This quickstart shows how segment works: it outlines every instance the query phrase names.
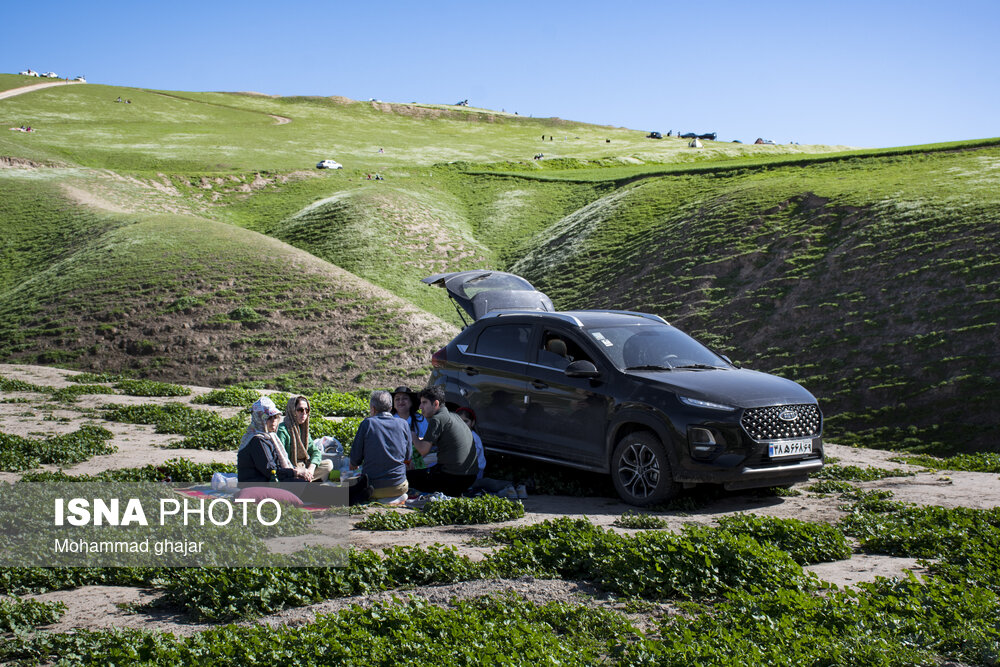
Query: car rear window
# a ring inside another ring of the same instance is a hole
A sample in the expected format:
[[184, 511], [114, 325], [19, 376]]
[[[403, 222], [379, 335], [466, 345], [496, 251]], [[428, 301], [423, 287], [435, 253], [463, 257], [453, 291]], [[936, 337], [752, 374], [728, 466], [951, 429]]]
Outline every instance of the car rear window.
[[480, 335], [476, 343], [475, 354], [517, 361], [526, 361], [529, 350], [528, 345], [532, 326], [528, 324], [509, 324], [486, 327]]

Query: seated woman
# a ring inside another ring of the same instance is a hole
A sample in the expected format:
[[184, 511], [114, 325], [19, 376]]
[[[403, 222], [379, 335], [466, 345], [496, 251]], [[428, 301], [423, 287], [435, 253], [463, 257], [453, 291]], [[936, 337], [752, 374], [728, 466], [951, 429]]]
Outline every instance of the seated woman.
[[[392, 397], [393, 405], [391, 413], [406, 422], [411, 433], [415, 433], [418, 438], [423, 438], [427, 430], [428, 422], [418, 410], [418, 402], [416, 393], [406, 386], [399, 386], [394, 390]], [[428, 465], [424, 458], [414, 447], [410, 453], [409, 457], [410, 462], [407, 466], [408, 469], [426, 469]]]
[[332, 461], [323, 459], [321, 449], [313, 444], [309, 431], [310, 403], [305, 396], [297, 396], [288, 401], [283, 422], [278, 427], [276, 433], [293, 467], [307, 471], [309, 481], [327, 481], [333, 466]]
[[251, 406], [251, 422], [241, 441], [237, 456], [237, 473], [239, 482], [283, 482], [308, 481], [305, 477], [308, 473], [304, 470], [300, 471], [293, 467], [276, 435], [276, 431], [281, 419], [281, 413], [269, 398], [263, 397]]
[[408, 489], [405, 461], [411, 450], [411, 436], [406, 424], [391, 415], [392, 398], [387, 391], [374, 391], [370, 398], [370, 416], [362, 421], [355, 436], [350, 453], [350, 465], [353, 470], [363, 465], [376, 499], [404, 500]]

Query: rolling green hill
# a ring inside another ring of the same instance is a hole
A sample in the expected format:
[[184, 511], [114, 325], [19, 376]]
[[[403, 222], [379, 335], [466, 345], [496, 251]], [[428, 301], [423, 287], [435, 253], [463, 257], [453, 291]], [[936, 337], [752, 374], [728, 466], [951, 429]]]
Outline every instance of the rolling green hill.
[[852, 158], [807, 168], [790, 167], [645, 179], [623, 188], [568, 217], [535, 239], [535, 249], [511, 267], [551, 296], [559, 308], [614, 307], [656, 312], [746, 364], [799, 380], [822, 399], [833, 432], [853, 431], [856, 439], [871, 444], [886, 438], [915, 447], [995, 448], [998, 441], [997, 407], [1000, 403], [1000, 359], [994, 350], [1000, 337], [1000, 261], [993, 252], [1000, 244], [1000, 146], [899, 157]]
[[[677, 139], [649, 140], [642, 131], [444, 106], [358, 102], [341, 98], [275, 98], [258, 94], [167, 92], [86, 84], [53, 88], [0, 100], [0, 123], [34, 125], [37, 133], [0, 132], [0, 308], [0, 360], [131, 371], [154, 378], [218, 385], [250, 379], [289, 389], [423, 381], [430, 353], [453, 333], [458, 320], [443, 294], [418, 283], [428, 273], [477, 267], [508, 268], [529, 278], [561, 307], [629, 308], [656, 312], [742, 363], [800, 380], [822, 400], [830, 436], [867, 444], [941, 450], [998, 449], [998, 328], [1000, 145], [990, 140], [888, 150], [846, 151], [846, 147], [760, 146], [710, 142], [700, 151]], [[346, 169], [322, 173], [312, 167], [319, 158], [336, 158]], [[0, 89], [37, 81], [3, 74]]]

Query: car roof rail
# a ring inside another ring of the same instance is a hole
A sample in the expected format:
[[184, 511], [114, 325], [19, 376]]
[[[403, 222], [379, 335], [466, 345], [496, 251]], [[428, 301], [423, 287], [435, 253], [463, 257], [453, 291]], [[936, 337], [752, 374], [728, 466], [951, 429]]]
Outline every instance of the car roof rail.
[[669, 322], [657, 315], [653, 314], [633, 311], [598, 309], [589, 312], [592, 312], [627, 315], [640, 317], [669, 325]]
[[557, 312], [552, 312], [528, 310], [504, 310], [502, 311], [492, 311], [485, 314], [479, 319], [495, 318], [514, 315], [521, 316], [542, 316], [559, 319], [575, 325], [579, 327], [583, 326], [582, 321], [575, 316]]

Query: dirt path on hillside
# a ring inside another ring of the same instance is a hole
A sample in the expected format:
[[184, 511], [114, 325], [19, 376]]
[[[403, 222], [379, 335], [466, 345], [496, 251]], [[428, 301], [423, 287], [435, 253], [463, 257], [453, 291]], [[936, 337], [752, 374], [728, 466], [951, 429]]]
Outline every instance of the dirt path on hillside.
[[290, 123], [291, 119], [289, 118], [272, 114], [266, 114], [275, 120], [277, 125], [281, 125]]
[[78, 81], [51, 81], [49, 82], [39, 83], [6, 90], [0, 92], [0, 99], [3, 99], [15, 96], [34, 91], [52, 87], [66, 85], [83, 84], [86, 82]]
[[[109, 401], [120, 404], [186, 402], [209, 389], [192, 386], [192, 396], [175, 398], [143, 398], [115, 395], [84, 395], [74, 406], [51, 405], [46, 394], [27, 392], [4, 392], [0, 404], [0, 431], [33, 438], [75, 431], [84, 423], [98, 423], [115, 433], [112, 442], [120, 450], [114, 455], [94, 458], [64, 470], [73, 474], [92, 473], [105, 469], [142, 466], [181, 456], [197, 461], [233, 462], [235, 452], [214, 452], [163, 448], [180, 436], [156, 434], [147, 426], [101, 422], [92, 409]], [[841, 465], [905, 469], [915, 475], [856, 484], [866, 490], [884, 489], [892, 491], [896, 500], [918, 504], [987, 509], [1000, 506], [1000, 480], [996, 474], [930, 471], [889, 461], [896, 453], [827, 444], [828, 455], [837, 457]], [[134, 610], [135, 606], [155, 601], [162, 594], [156, 590], [109, 586], [91, 586], [33, 596], [43, 600], [57, 600], [67, 603], [67, 614], [49, 630], [61, 632], [79, 628], [95, 629], [125, 627], [190, 634], [213, 626], [193, 622], [171, 609]], [[485, 580], [336, 599], [266, 617], [254, 622], [268, 624], [298, 624], [312, 621], [317, 613], [335, 612], [353, 604], [367, 605], [396, 596], [416, 595], [442, 605], [455, 596], [461, 598], [514, 590], [532, 600], [578, 602], [622, 610], [621, 603], [582, 582], [525, 578], [513, 580]], [[699, 510], [650, 512], [664, 518], [673, 531], [690, 522], [711, 525], [720, 517], [742, 512], [833, 524], [845, 515], [845, 502], [838, 497], [809, 493], [800, 483], [798, 496], [779, 497], [743, 492], [697, 495]], [[482, 559], [492, 548], [469, 543], [493, 530], [497, 525], [445, 526], [397, 531], [350, 531], [353, 547], [375, 549], [398, 545], [448, 544], [474, 560]], [[626, 533], [634, 531], [613, 527], [614, 520], [633, 508], [614, 498], [534, 495], [524, 500], [525, 517], [502, 525], [525, 525], [560, 517], [585, 517], [596, 525]], [[924, 572], [914, 559], [858, 554], [850, 559], [807, 567], [825, 581], [849, 587], [879, 577], [903, 577], [906, 571]], [[55, 388], [73, 385], [68, 379], [76, 372], [46, 367], [0, 364], [0, 376]], [[238, 409], [197, 405], [198, 409], [214, 409], [229, 416]], [[19, 473], [0, 473], [0, 481], [12, 482], [20, 478]], [[352, 524], [365, 517], [351, 516]]]

